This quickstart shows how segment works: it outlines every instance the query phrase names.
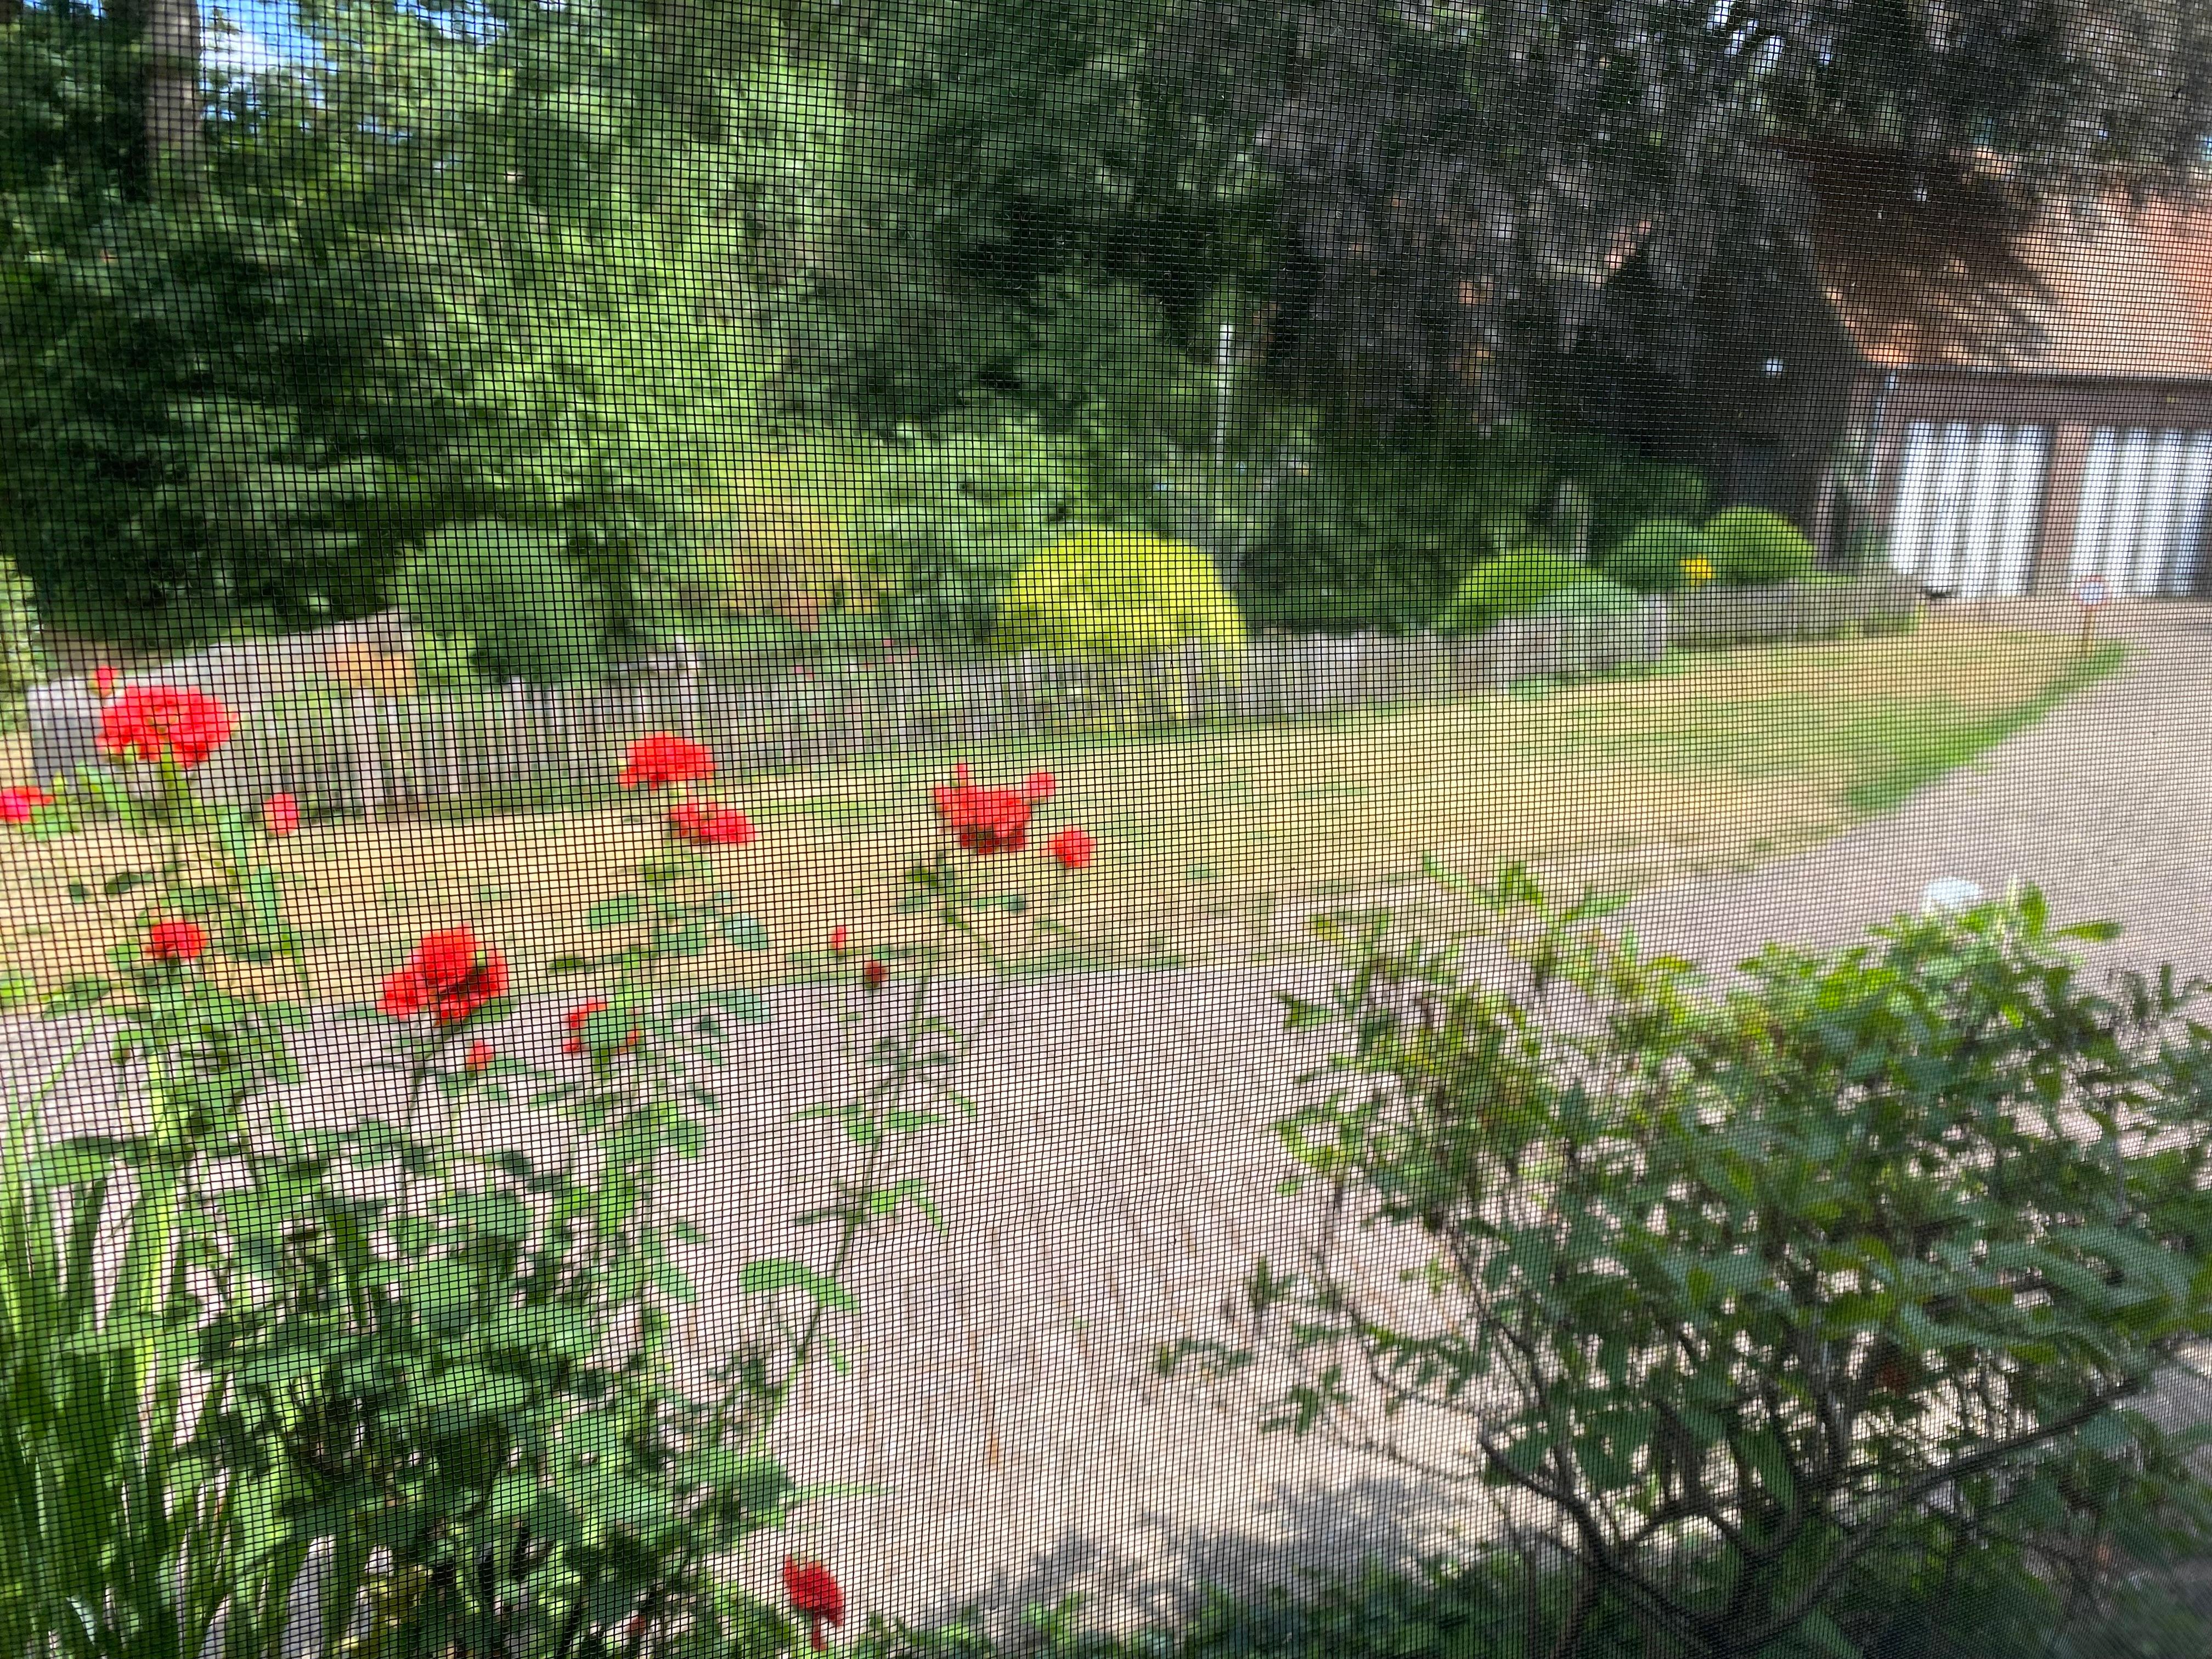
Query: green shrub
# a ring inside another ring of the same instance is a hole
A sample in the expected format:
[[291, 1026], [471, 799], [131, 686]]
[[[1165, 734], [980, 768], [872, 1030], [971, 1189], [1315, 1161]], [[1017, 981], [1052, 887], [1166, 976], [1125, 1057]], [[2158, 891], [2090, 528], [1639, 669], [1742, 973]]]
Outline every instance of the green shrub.
[[1603, 576], [1589, 575], [1556, 591], [1528, 613], [1534, 616], [1588, 618], [1623, 616], [1637, 611], [1642, 604], [1641, 597], [1632, 589]]
[[1309, 468], [1277, 489], [1239, 585], [1239, 597], [1255, 623], [1334, 629], [1417, 627], [1432, 619], [1479, 563], [1536, 538], [1571, 549], [1583, 525], [1589, 548], [1610, 547], [1651, 516], [1696, 517], [1705, 510], [1707, 486], [1694, 471], [1648, 460], [1601, 434], [1510, 422], [1485, 430], [1440, 422], [1408, 432], [1330, 432], [1314, 441]]
[[1476, 567], [1465, 579], [1437, 623], [1446, 633], [1476, 634], [1504, 619], [1534, 611], [1564, 590], [1595, 579], [1590, 568], [1555, 549], [1541, 544], [1526, 544]]
[[857, 547], [896, 585], [885, 618], [896, 633], [949, 643], [981, 644], [995, 636], [1001, 596], [1022, 562], [1091, 514], [1080, 445], [1022, 419], [926, 433], [908, 433], [868, 446], [859, 460], [857, 482], [842, 516]]
[[1139, 659], [1192, 641], [1226, 652], [1244, 643], [1243, 622], [1210, 561], [1194, 548], [1134, 532], [1091, 529], [1062, 538], [1025, 562], [1015, 574], [1000, 603], [998, 641], [1003, 648], [1102, 659]]
[[1686, 568], [1690, 560], [1703, 559], [1717, 572], [1720, 562], [1711, 539], [1696, 525], [1680, 519], [1662, 518], [1644, 521], [1601, 558], [1600, 567], [1609, 578], [1644, 594], [1676, 592], [1687, 585]]
[[1735, 585], [1769, 585], [1795, 579], [1810, 572], [1816, 560], [1811, 543], [1798, 528], [1781, 514], [1761, 509], [1740, 507], [1723, 510], [1706, 523], [1704, 532], [1710, 544], [1718, 580]]
[[884, 596], [885, 585], [854, 547], [847, 520], [857, 492], [855, 471], [842, 456], [795, 450], [757, 455], [701, 495], [695, 527], [680, 538], [680, 549], [659, 574], [685, 608], [734, 617], [775, 618], [800, 631], [811, 631], [831, 615], [871, 613]]
[[605, 587], [570, 556], [563, 537], [553, 531], [483, 521], [434, 532], [404, 566], [394, 585], [398, 603], [420, 629], [448, 640], [473, 639], [472, 666], [486, 678], [548, 684], [586, 678], [606, 666], [616, 649], [618, 611]]
[[[2212, 1492], [2187, 1472], [2198, 1431], [2169, 1435], [2137, 1407], [2143, 1387], [2212, 1331], [2203, 1241], [2212, 1231], [2212, 1048], [2201, 987], [2165, 971], [2090, 981], [2078, 952], [2114, 929], [2057, 926], [2033, 888], [1963, 912], [1900, 916], [1833, 955], [1771, 945], [1718, 983], [1608, 927], [1601, 897], [1554, 903], [1521, 866], [1482, 885], [1434, 866], [1449, 945], [1379, 908], [1322, 919], [1343, 972], [1318, 1000], [1285, 997], [1291, 1029], [1334, 1035], [1302, 1103], [1272, 1126], [1303, 1187], [1328, 1190], [1342, 1222], [1300, 1259], [1259, 1263], [1237, 1342], [1186, 1341], [1160, 1357], [1233, 1375], [1265, 1352], [1285, 1377], [1270, 1416], [1300, 1430], [1480, 1412], [1486, 1431], [1455, 1470], [1466, 1482], [1522, 1493], [1536, 1522], [1515, 1543], [1570, 1563], [1587, 1606], [1617, 1593], [1641, 1609], [1654, 1652], [1733, 1659], [1802, 1652], [1913, 1651], [1887, 1638], [1911, 1595], [1965, 1600], [1950, 1561], [1982, 1556], [1981, 1652], [2019, 1652], [2018, 1628], [2055, 1611], [2033, 1579], [1985, 1553], [1998, 1540], [2046, 1575], [2097, 1559], [2100, 1542], [2152, 1565], [2200, 1552], [2212, 1524]], [[1431, 1293], [1416, 1304], [1362, 1278], [1378, 1231], [1427, 1260], [1403, 1276]]]

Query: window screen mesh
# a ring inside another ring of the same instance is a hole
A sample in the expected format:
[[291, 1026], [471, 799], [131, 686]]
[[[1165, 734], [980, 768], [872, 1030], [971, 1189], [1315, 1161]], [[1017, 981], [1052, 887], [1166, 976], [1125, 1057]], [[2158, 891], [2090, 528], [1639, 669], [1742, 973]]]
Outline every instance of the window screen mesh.
[[2195, 1435], [2212, 1416], [2212, 1023], [2203, 1013], [2212, 464], [2212, 21], [2185, 0], [0, 0], [0, 1659], [748, 1659], [775, 1653], [1638, 1659], [2193, 1659], [2212, 1650], [2212, 1498]]

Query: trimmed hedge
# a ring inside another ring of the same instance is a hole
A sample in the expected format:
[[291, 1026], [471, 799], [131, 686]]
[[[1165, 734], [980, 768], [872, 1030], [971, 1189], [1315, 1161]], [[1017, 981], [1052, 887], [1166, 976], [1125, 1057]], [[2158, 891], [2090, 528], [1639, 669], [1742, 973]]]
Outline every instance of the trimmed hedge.
[[1786, 517], [1764, 509], [1740, 507], [1723, 510], [1705, 523], [1704, 534], [1711, 547], [1717, 579], [1725, 585], [1765, 586], [1796, 579], [1812, 572], [1816, 558], [1810, 541]]
[[1689, 586], [1687, 568], [1692, 561], [1704, 559], [1717, 574], [1720, 561], [1711, 539], [1694, 524], [1680, 519], [1658, 518], [1644, 522], [1599, 561], [1600, 569], [1613, 580], [1642, 593], [1672, 593]]
[[1437, 620], [1438, 628], [1448, 634], [1476, 635], [1503, 619], [1532, 611], [1565, 590], [1598, 578], [1590, 568], [1561, 551], [1543, 544], [1524, 544], [1479, 565], [1462, 581], [1453, 599]]
[[1246, 641], [1243, 622], [1210, 558], [1194, 547], [1135, 532], [1092, 528], [1060, 538], [1019, 566], [1000, 602], [997, 643], [1004, 649], [1097, 659], [1146, 658], [1191, 641], [1225, 653], [1240, 649]]

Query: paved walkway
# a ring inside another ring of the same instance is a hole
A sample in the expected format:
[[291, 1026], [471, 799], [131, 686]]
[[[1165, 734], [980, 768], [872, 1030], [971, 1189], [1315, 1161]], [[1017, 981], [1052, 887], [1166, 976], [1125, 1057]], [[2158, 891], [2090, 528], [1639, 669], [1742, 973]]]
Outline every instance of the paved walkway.
[[[1260, 1132], [1298, 1060], [1277, 1031], [1266, 976], [1214, 974], [1051, 985], [1012, 1009], [986, 1074], [1003, 1079], [982, 1124], [958, 1133], [937, 1178], [956, 1221], [951, 1241], [917, 1243], [884, 1264], [856, 1372], [818, 1397], [819, 1416], [795, 1422], [793, 1444], [811, 1478], [884, 1480], [884, 1498], [824, 1504], [804, 1528], [805, 1540], [846, 1565], [862, 1601], [913, 1612], [978, 1596], [1005, 1607], [1085, 1586], [1102, 1611], [1161, 1611], [1206, 1578], [1287, 1577], [1291, 1568], [1437, 1547], [1481, 1514], [1362, 1455], [1273, 1436], [1149, 1380], [1145, 1362], [1155, 1340], [1208, 1327], [1256, 1251], [1284, 1251], [1315, 1218], [1270, 1191], [1280, 1163]], [[1880, 820], [1767, 868], [1649, 893], [1628, 914], [1638, 933], [1717, 966], [1741, 958], [1769, 937], [1831, 945], [1917, 902], [1930, 879], [1960, 876], [1996, 889], [2015, 876], [2041, 884], [2058, 915], [2122, 921], [2116, 956], [2212, 970], [2212, 633], [2194, 609], [2104, 619], [2135, 646], [2130, 665], [2050, 719]], [[2073, 614], [2016, 617], [2071, 629]], [[2212, 1412], [2204, 1395], [2176, 1408]]]
[[[1212, 972], [1048, 981], [1014, 994], [981, 1057], [981, 1116], [935, 1137], [920, 1166], [947, 1212], [947, 1237], [916, 1230], [888, 1241], [865, 1262], [850, 1371], [820, 1375], [787, 1422], [786, 1448], [801, 1481], [873, 1486], [876, 1493], [824, 1499], [747, 1565], [766, 1591], [786, 1543], [831, 1562], [857, 1608], [927, 1617], [976, 1601], [1007, 1612], [1085, 1589], [1095, 1617], [1169, 1613], [1208, 1580], [1283, 1582], [1296, 1570], [1444, 1547], [1480, 1508], [1368, 1458], [1318, 1443], [1257, 1435], [1249, 1419], [1150, 1373], [1157, 1342], [1210, 1328], [1256, 1253], [1286, 1255], [1317, 1218], [1312, 1206], [1274, 1194], [1282, 1164], [1262, 1131], [1309, 1050], [1285, 1039], [1271, 995], [1284, 973]], [[1711, 963], [1727, 963], [1770, 937], [1832, 944], [1916, 900], [1930, 878], [2039, 879], [2062, 915], [2108, 916], [2125, 923], [2124, 955], [2212, 969], [2204, 920], [2212, 911], [2212, 723], [2204, 707], [2212, 640], [2192, 612], [2115, 620], [2141, 647], [2124, 672], [1890, 817], [1765, 869], [1649, 893], [1630, 912], [1636, 929]], [[836, 1086], [817, 1063], [832, 1031], [818, 994], [793, 993], [732, 1061], [732, 1109], [684, 1190], [707, 1227], [701, 1336], [726, 1335], [744, 1310], [727, 1276], [747, 1255], [794, 1250], [785, 1218], [804, 1202], [799, 1176], [817, 1176], [844, 1154], [823, 1129], [790, 1116]], [[552, 1012], [525, 1016], [551, 1052]], [[335, 1046], [369, 1040], [351, 1026], [317, 1036]]]

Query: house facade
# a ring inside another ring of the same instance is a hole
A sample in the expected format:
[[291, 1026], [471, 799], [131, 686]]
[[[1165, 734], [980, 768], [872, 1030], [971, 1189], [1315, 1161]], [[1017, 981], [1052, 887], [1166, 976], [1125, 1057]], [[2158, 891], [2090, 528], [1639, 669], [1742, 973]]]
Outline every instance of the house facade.
[[1817, 293], [1793, 295], [1707, 380], [1711, 413], [1725, 453], [1705, 457], [1730, 495], [1792, 512], [1832, 561], [1879, 556], [1935, 592], [1966, 598], [2064, 592], [2094, 574], [2120, 596], [2212, 595], [2212, 214], [2168, 201], [2075, 203], [2021, 218], [1984, 189], [1933, 184], [1894, 164], [1847, 156], [1810, 160]]

